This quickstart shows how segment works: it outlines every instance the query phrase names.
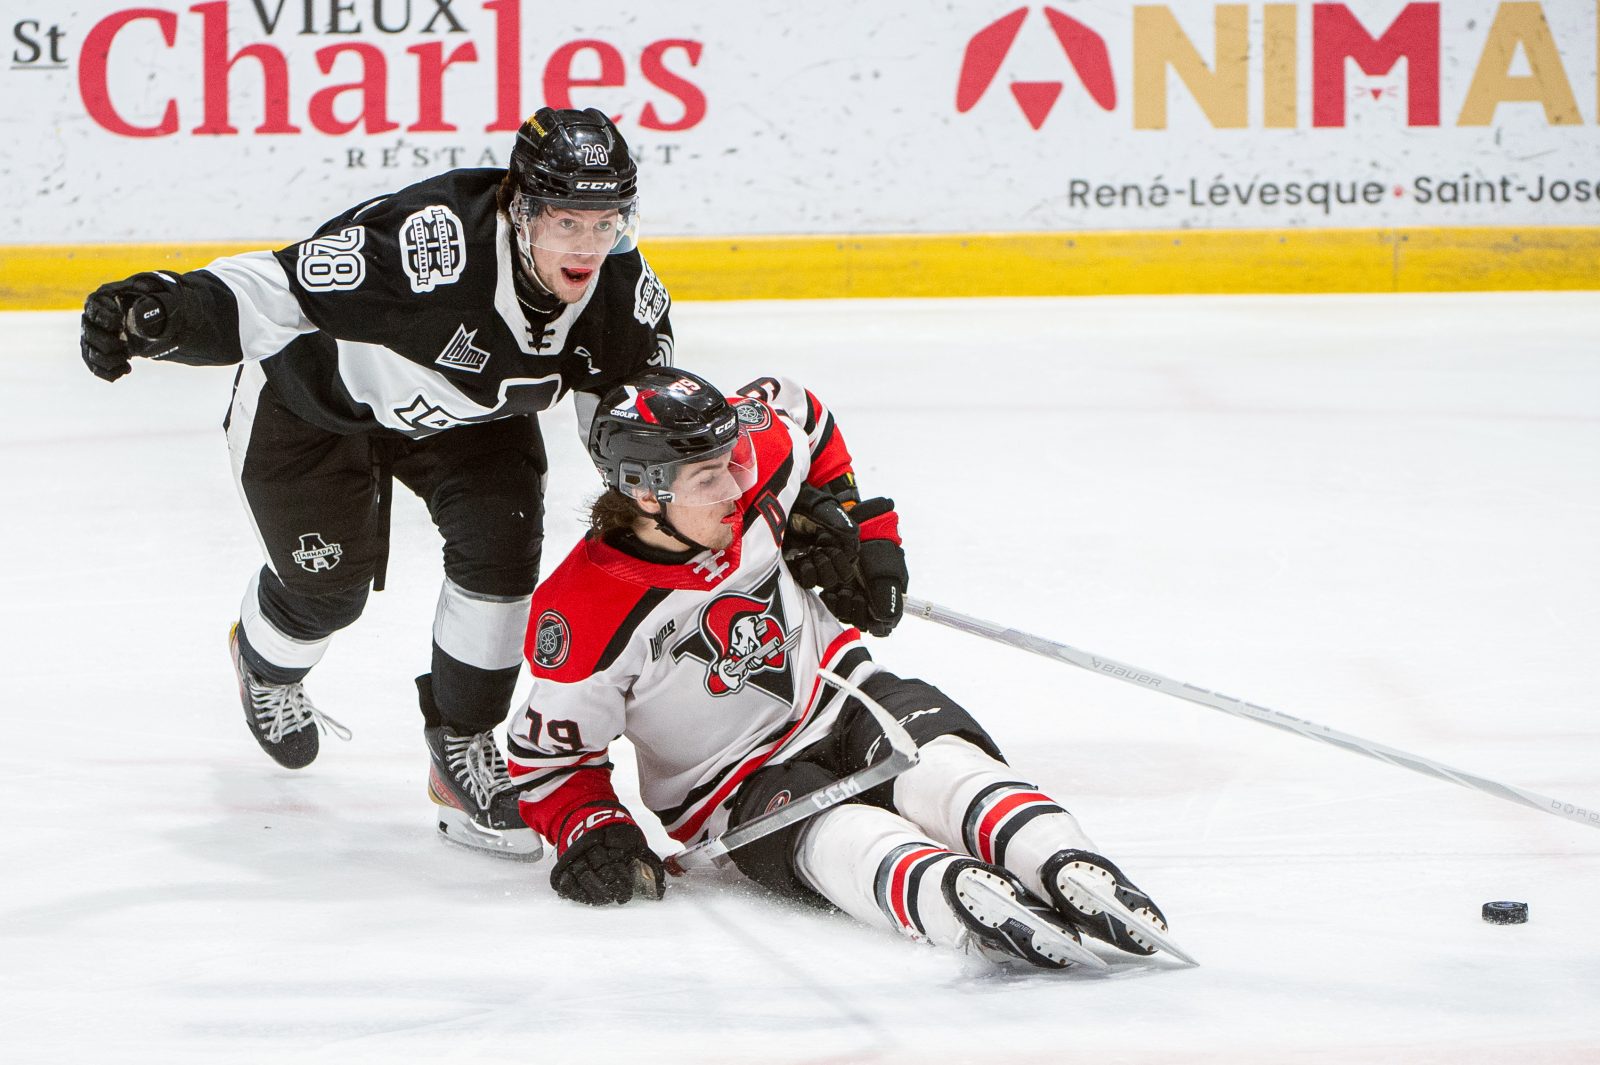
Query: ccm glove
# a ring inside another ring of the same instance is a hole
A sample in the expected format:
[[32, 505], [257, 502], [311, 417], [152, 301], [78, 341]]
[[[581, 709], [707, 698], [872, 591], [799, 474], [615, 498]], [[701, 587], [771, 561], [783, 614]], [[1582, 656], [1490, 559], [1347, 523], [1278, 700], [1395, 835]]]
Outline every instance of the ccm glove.
[[664, 864], [649, 846], [642, 831], [621, 804], [607, 803], [579, 808], [568, 818], [582, 818], [576, 830], [565, 832], [561, 852], [551, 872], [551, 886], [563, 898], [591, 905], [624, 904], [636, 897], [662, 899], [666, 888]]
[[784, 539], [784, 558], [792, 575], [802, 587], [830, 588], [846, 584], [850, 579], [859, 549], [860, 529], [838, 499], [828, 491], [807, 484], [802, 487], [790, 512]]
[[87, 298], [81, 322], [81, 355], [90, 372], [102, 380], [114, 381], [129, 372], [131, 356], [161, 358], [175, 350], [177, 333], [175, 283], [158, 274], [147, 272], [100, 287]]
[[861, 539], [853, 579], [833, 588], [824, 588], [819, 595], [837, 619], [880, 637], [889, 635], [902, 617], [908, 573], [898, 533], [898, 517], [892, 500], [879, 497], [858, 503], [849, 513], [859, 526]]

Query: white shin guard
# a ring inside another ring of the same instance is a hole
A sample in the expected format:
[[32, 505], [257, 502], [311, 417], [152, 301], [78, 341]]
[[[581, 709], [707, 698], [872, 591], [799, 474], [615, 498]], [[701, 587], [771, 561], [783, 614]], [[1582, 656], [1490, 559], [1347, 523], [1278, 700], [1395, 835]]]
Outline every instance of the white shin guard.
[[943, 946], [956, 946], [964, 941], [964, 928], [943, 896], [941, 885], [948, 864], [963, 857], [927, 839], [913, 824], [887, 810], [849, 802], [814, 816], [801, 838], [796, 855], [796, 868], [803, 880], [830, 901], [865, 924], [888, 927], [905, 936]]
[[896, 779], [893, 786], [894, 806], [915, 826], [949, 848], [1002, 867], [1019, 877], [1027, 889], [1042, 898], [1048, 898], [1039, 872], [1047, 859], [1065, 849], [1097, 850], [1073, 816], [1035, 786], [1019, 778], [1012, 769], [964, 739], [942, 735], [921, 746], [919, 763]]

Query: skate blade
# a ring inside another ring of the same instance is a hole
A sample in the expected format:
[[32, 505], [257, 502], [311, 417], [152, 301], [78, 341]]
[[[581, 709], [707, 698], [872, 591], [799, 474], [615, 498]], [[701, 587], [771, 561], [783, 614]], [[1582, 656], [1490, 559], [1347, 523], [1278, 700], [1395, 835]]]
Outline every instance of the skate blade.
[[1107, 963], [1090, 951], [1069, 933], [1053, 927], [1021, 902], [1012, 891], [997, 878], [986, 876], [973, 876], [965, 879], [961, 887], [962, 893], [984, 903], [979, 912], [973, 912], [974, 918], [991, 927], [996, 927], [1008, 919], [1016, 920], [1028, 926], [1032, 933], [1032, 946], [1043, 956], [1102, 973], [1110, 968]]
[[1199, 962], [1184, 950], [1150, 917], [1131, 910], [1112, 895], [1089, 883], [1087, 878], [1069, 875], [1065, 878], [1076, 890], [1086, 895], [1126, 926], [1129, 935], [1192, 966], [1199, 966]]
[[437, 806], [437, 825], [440, 835], [449, 842], [510, 860], [531, 862], [543, 857], [543, 845], [537, 833], [530, 829], [499, 831], [480, 825], [464, 812], [452, 807]]

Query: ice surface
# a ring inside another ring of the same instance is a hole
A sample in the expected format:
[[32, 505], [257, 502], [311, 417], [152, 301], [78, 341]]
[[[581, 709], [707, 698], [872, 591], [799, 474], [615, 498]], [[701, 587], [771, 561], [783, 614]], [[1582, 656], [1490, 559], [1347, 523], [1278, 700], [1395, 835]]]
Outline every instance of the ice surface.
[[[554, 898], [546, 871], [449, 848], [432, 831], [412, 677], [425, 669], [439, 569], [437, 539], [416, 499], [397, 494], [390, 584], [312, 676], [312, 695], [356, 732], [300, 773], [275, 768], [243, 727], [224, 642], [257, 549], [232, 488], [220, 429], [231, 373], [143, 363], [113, 387], [83, 372], [70, 314], [0, 316], [0, 469], [4, 470], [0, 775], [11, 812], [0, 847], [0, 1056], [8, 1062], [450, 1061], [820, 1063], [1200, 1062], [1580, 1063], [1600, 1061], [1600, 832], [915, 620], [875, 650], [890, 668], [934, 680], [978, 713], [1020, 769], [1066, 801], [1103, 848], [1161, 902], [1200, 969], [1133, 962], [1113, 978], [1001, 974], [839, 918], [788, 909], [717, 881], [676, 882], [665, 903], [595, 912]], [[680, 361], [728, 387], [773, 370], [803, 379], [835, 408], [868, 492], [893, 494], [904, 518], [916, 595], [1578, 804], [1600, 800], [1600, 295], [1470, 295], [1375, 297], [1055, 300], [682, 305], [674, 309]], [[575, 538], [592, 481], [566, 409], [549, 419], [548, 571]], [[1478, 907], [1500, 897], [1530, 902], [1529, 925], [1486, 926]]]

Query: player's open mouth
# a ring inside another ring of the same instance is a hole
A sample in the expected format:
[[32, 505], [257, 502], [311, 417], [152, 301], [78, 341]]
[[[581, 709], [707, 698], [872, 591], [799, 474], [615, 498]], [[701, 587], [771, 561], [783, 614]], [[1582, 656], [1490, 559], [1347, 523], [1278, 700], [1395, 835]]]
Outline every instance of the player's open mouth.
[[575, 284], [586, 284], [594, 272], [593, 268], [583, 267], [561, 267], [561, 273], [568, 282]]

